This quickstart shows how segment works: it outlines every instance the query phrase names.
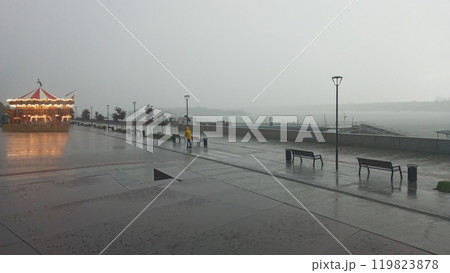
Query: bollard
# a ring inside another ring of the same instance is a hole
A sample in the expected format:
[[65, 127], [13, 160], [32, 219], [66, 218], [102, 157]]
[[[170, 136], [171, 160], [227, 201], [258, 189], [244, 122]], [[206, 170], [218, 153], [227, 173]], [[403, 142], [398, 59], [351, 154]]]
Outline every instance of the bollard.
[[417, 171], [418, 165], [416, 164], [407, 164], [408, 172], [408, 181], [409, 183], [413, 182], [417, 182]]
[[292, 154], [291, 149], [287, 148], [286, 147], [285, 152], [286, 161], [291, 161], [292, 159]]

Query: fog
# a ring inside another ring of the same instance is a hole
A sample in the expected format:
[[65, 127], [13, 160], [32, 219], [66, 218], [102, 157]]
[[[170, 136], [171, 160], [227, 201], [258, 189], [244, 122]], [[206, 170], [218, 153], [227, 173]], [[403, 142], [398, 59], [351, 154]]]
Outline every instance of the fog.
[[[0, 99], [4, 104], [8, 98], [17, 98], [38, 87], [36, 82], [39, 77], [44, 89], [60, 97], [74, 90], [78, 111], [91, 107], [96, 111], [106, 113], [106, 104], [132, 110], [132, 101], [137, 101], [137, 107], [148, 103], [159, 108], [183, 107], [185, 103], [183, 96], [191, 91], [190, 106], [199, 107], [253, 111], [257, 109], [278, 109], [312, 104], [333, 105], [335, 100], [335, 89], [331, 77], [338, 74], [344, 77], [339, 89], [340, 102], [344, 104], [357, 103], [414, 101], [433, 101], [437, 98], [449, 98], [450, 74], [450, 35], [449, 1], [422, 1], [418, 0], [388, 1], [336, 1], [287, 1], [114, 1], [110, 0], [94, 1], [32, 1], [0, 0], [0, 60]], [[264, 89], [263, 93], [252, 103], [253, 99]], [[112, 16], [101, 4], [105, 6], [117, 19]]]

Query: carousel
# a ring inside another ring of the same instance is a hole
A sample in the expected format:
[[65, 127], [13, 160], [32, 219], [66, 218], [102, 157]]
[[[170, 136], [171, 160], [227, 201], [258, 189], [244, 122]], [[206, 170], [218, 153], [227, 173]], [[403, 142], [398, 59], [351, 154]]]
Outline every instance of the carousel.
[[[9, 107], [7, 111], [10, 117], [8, 123], [3, 125], [3, 132], [63, 132], [69, 130], [69, 122], [73, 115], [74, 96], [65, 99], [57, 97], [42, 88], [42, 84], [39, 80], [40, 87], [16, 99], [8, 99]], [[73, 93], [73, 91], [65, 96], [66, 97]]]

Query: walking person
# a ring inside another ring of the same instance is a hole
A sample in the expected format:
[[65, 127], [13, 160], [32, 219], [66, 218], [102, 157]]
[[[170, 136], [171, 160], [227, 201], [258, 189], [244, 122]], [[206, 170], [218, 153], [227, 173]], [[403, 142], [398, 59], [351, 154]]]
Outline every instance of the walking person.
[[191, 143], [192, 134], [188, 126], [186, 128], [185, 135], [187, 142], [187, 147], [188, 149], [192, 149], [192, 141]]

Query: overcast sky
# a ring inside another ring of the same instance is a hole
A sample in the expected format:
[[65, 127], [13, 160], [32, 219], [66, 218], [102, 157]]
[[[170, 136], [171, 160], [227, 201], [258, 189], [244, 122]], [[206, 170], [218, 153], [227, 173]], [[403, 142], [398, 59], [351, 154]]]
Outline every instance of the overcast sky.
[[[409, 101], [430, 101], [439, 97], [450, 98], [450, 1], [396, 0], [355, 0], [323, 33], [322, 31], [352, 0], [321, 0], [301, 1], [297, 0], [245, 1], [178, 0], [136, 1], [101, 0], [120, 22], [194, 94], [200, 102], [190, 99], [190, 105], [230, 109], [247, 109], [251, 107], [315, 104], [335, 104], [335, 89], [330, 77], [338, 74], [344, 77], [339, 90], [341, 103]], [[0, 0], [0, 99], [4, 104], [7, 98], [16, 98], [38, 87], [37, 77], [43, 82], [45, 90], [61, 97], [75, 89], [78, 112], [93, 105], [95, 111], [106, 112], [106, 104], [132, 110], [132, 102], [136, 100], [138, 106], [149, 103], [160, 108], [184, 106], [185, 89], [95, 0], [27, 0]], [[255, 101], [250, 103], [301, 51], [305, 51]]]

